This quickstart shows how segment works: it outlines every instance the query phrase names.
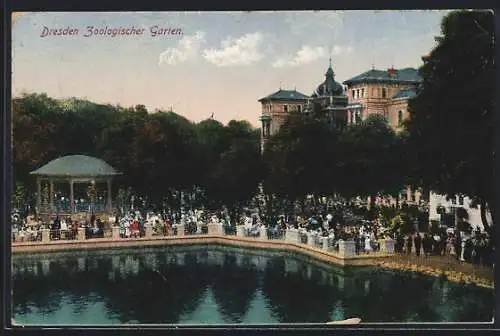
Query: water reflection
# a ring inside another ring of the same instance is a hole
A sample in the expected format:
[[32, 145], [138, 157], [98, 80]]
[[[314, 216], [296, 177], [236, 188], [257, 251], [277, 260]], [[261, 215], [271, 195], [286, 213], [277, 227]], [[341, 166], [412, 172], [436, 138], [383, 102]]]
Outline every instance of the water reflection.
[[287, 254], [249, 251], [211, 246], [178, 247], [123, 250], [42, 254], [31, 256], [13, 256], [13, 310], [15, 319], [26, 324], [173, 323], [269, 323], [324, 322], [334, 319], [359, 317], [368, 322], [451, 321], [490, 321], [494, 306], [493, 291], [474, 287], [465, 287], [440, 279], [368, 268], [336, 268]]

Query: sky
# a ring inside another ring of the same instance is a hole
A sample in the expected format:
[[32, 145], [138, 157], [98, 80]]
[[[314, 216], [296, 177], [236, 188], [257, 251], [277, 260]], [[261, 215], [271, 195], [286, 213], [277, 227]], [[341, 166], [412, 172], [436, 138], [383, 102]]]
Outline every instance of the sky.
[[[74, 13], [52, 12], [31, 12], [17, 18], [12, 28], [12, 95], [17, 96], [23, 93], [45, 93], [54, 98], [78, 97], [100, 103], [126, 106], [145, 105], [150, 111], [171, 109], [196, 123], [213, 115], [224, 124], [233, 119], [246, 120], [258, 128], [261, 109], [259, 99], [281, 89], [297, 90], [309, 96], [322, 81], [331, 57], [336, 80], [341, 82], [374, 68], [384, 70], [391, 68], [420, 67], [421, 57], [429, 53], [435, 44], [434, 36], [440, 36], [440, 22], [447, 11], [387, 11], [229, 12], [80, 12]], [[74, 35], [56, 35], [66, 28], [73, 30]], [[88, 32], [90, 26], [98, 30], [97, 34]]]

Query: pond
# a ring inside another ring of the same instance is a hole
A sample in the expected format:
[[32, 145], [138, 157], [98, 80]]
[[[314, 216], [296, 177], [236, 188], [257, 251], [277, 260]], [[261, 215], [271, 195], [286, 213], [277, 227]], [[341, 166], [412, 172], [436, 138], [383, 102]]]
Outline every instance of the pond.
[[342, 268], [322, 263], [291, 253], [236, 248], [217, 245], [173, 246], [164, 247], [61, 252], [12, 256], [13, 281], [13, 318], [19, 323], [28, 325], [171, 324], [265, 324], [288, 323], [321, 323], [355, 317], [361, 318], [363, 322], [490, 322], [495, 308], [493, 290], [457, 284], [443, 279], [366, 267]]

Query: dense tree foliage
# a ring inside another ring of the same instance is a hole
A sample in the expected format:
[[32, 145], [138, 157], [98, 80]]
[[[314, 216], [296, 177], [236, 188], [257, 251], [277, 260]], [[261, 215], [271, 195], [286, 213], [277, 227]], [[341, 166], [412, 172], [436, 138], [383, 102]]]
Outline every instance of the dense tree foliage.
[[341, 179], [339, 179], [338, 187], [342, 194], [348, 197], [359, 196], [371, 196], [372, 201], [377, 194], [383, 196], [398, 195], [404, 184], [404, 173], [402, 140], [390, 127], [382, 115], [370, 115], [363, 122], [349, 126], [341, 136], [341, 145], [342, 151], [339, 158], [340, 172]]
[[117, 183], [123, 188], [119, 194], [121, 203], [132, 194], [145, 198], [150, 207], [160, 207], [165, 203], [172, 204], [180, 192], [191, 194], [200, 189], [210, 192], [210, 198], [214, 204], [222, 203], [227, 204], [228, 200], [243, 201], [254, 194], [261, 176], [260, 163], [259, 132], [243, 121], [231, 121], [226, 127], [215, 120], [206, 120], [196, 124], [173, 112], [158, 111], [150, 114], [142, 104], [129, 108], [107, 105], [99, 105], [88, 101], [75, 99], [57, 100], [50, 98], [45, 94], [26, 94], [13, 100], [13, 170], [16, 189], [15, 198], [18, 208], [23, 198], [32, 201], [36, 186], [29, 172], [60, 156], [79, 154], [100, 157], [124, 174]]
[[450, 195], [463, 194], [474, 197], [481, 205], [484, 228], [490, 230], [485, 217], [485, 210], [493, 205], [493, 155], [492, 146], [494, 121], [493, 123], [494, 63], [494, 17], [492, 11], [455, 11], [443, 18], [441, 29], [442, 36], [436, 38], [437, 44], [427, 57], [423, 58], [424, 63], [420, 70], [423, 81], [416, 98], [412, 99], [409, 106], [410, 116], [406, 126], [408, 134], [408, 153], [414, 153], [413, 171], [410, 175], [416, 178], [413, 185], [424, 186], [441, 193]]
[[327, 197], [338, 195], [348, 199], [356, 196], [397, 195], [404, 184], [404, 173], [402, 140], [389, 126], [384, 118], [377, 115], [371, 116], [361, 123], [349, 126], [341, 133], [327, 121], [293, 113], [287, 119], [280, 132], [269, 140], [265, 147], [264, 160], [267, 172], [264, 183], [267, 191], [292, 201], [302, 200], [308, 195]]
[[314, 118], [309, 118], [299, 114], [293, 113], [286, 120], [280, 132], [273, 137], [266, 143], [264, 157], [267, 173], [265, 177], [264, 185], [267, 191], [273, 194], [293, 200], [312, 194], [319, 196], [331, 195], [334, 190], [334, 184], [336, 180], [336, 163], [338, 147], [338, 135], [334, 129], [321, 120]]

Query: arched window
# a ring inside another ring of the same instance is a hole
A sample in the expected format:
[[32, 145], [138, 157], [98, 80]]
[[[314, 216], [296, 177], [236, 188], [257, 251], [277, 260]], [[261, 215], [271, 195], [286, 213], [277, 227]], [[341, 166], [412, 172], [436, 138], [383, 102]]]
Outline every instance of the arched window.
[[284, 112], [287, 113], [288, 113], [288, 106], [286, 105], [284, 105]]
[[297, 108], [298, 113], [301, 113], [302, 109], [302, 108], [299, 104]]
[[403, 120], [403, 113], [402, 111], [398, 111], [398, 126], [400, 126], [402, 124]]
[[387, 92], [386, 88], [382, 88], [382, 98], [386, 98], [387, 96]]

